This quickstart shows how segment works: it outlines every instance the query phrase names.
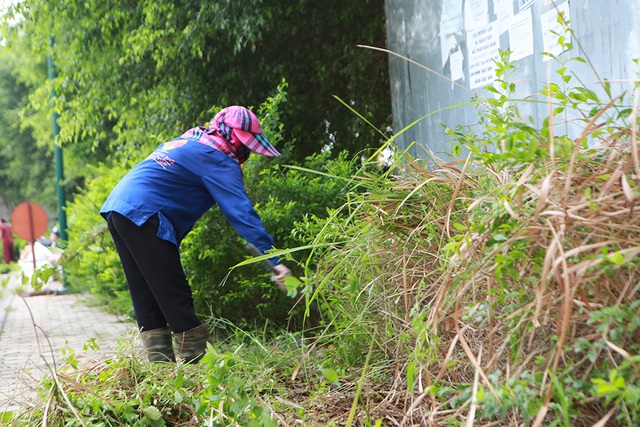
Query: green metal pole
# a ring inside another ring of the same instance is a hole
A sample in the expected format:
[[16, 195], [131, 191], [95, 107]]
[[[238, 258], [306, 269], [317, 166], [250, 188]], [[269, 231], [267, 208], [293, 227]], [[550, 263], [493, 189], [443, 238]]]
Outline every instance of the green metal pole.
[[[58, 216], [60, 237], [63, 241], [67, 241], [67, 223], [65, 206], [66, 202], [64, 179], [63, 156], [62, 149], [58, 142], [58, 137], [60, 130], [58, 123], [58, 115], [55, 109], [55, 101], [56, 93], [53, 86], [50, 95], [52, 111], [52, 124], [54, 144], [54, 153], [56, 180], [56, 187], [58, 206]], [[48, 70], [49, 78], [52, 84], [57, 75], [52, 55], [48, 56]], [[51, 37], [51, 46], [53, 49], [54, 41]]]
[[[64, 179], [63, 157], [62, 148], [58, 142], [58, 138], [60, 130], [58, 122], [58, 115], [55, 108], [55, 102], [56, 94], [54, 86], [54, 81], [57, 76], [57, 71], [54, 64], [53, 55], [54, 38], [50, 38], [51, 52], [48, 58], [48, 75], [52, 88], [50, 94], [52, 113], [52, 125], [54, 145], [55, 175], [56, 173], [56, 187], [58, 206], [58, 215], [59, 237], [64, 243], [68, 240], [67, 231], [67, 222], [65, 206], [66, 202]], [[68, 286], [66, 273], [63, 267], [62, 272], [62, 278], [63, 292]]]

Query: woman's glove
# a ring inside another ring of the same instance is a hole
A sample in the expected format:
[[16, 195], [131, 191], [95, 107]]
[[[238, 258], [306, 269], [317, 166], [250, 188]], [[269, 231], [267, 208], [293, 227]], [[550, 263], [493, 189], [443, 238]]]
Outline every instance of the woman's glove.
[[274, 272], [272, 278], [283, 291], [287, 291], [285, 284], [285, 278], [292, 274], [291, 270], [283, 264], [279, 264], [274, 266]]

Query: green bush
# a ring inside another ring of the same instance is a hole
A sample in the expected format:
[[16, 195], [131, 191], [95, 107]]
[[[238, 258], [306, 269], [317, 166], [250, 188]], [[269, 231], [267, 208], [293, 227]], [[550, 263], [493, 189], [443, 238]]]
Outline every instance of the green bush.
[[88, 166], [89, 173], [93, 178], [87, 179], [84, 191], [76, 195], [73, 202], [68, 203], [69, 237], [62, 262], [65, 266], [67, 281], [70, 290], [83, 292], [90, 291], [100, 304], [115, 312], [134, 316], [123, 271], [105, 221], [98, 212], [111, 190], [128, 169], [121, 167], [101, 165], [96, 167]]
[[[213, 209], [202, 218], [183, 242], [181, 250], [185, 268], [190, 279], [198, 312], [228, 319], [238, 325], [260, 328], [265, 322], [271, 325], [285, 326], [288, 322], [290, 327], [296, 329], [302, 326], [302, 306], [289, 315], [294, 301], [282, 293], [259, 264], [230, 269], [248, 257], [243, 241], [217, 209]], [[343, 178], [348, 178], [355, 170], [355, 163], [342, 154], [333, 160], [328, 153], [309, 157], [302, 167], [338, 175], [332, 176], [310, 173], [278, 164], [262, 169], [253, 165], [245, 170], [245, 179], [248, 193], [263, 221], [266, 228], [274, 237], [276, 247], [282, 249], [300, 246], [303, 242], [298, 235], [292, 233], [296, 223], [307, 217], [325, 217], [334, 208], [345, 202], [346, 189]], [[299, 253], [288, 256], [288, 264], [297, 274], [302, 270], [295, 265], [304, 257]]]

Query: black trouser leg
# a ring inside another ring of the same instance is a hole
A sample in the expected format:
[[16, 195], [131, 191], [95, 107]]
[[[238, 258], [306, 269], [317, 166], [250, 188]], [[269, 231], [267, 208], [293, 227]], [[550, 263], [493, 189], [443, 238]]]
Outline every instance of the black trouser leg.
[[156, 237], [160, 218], [155, 214], [143, 226], [138, 226], [120, 214], [112, 212], [107, 221], [126, 276], [139, 328], [144, 331], [164, 327], [168, 323], [171, 330], [176, 333], [191, 329], [201, 324], [195, 313], [191, 291], [182, 267], [178, 248], [172, 243]]

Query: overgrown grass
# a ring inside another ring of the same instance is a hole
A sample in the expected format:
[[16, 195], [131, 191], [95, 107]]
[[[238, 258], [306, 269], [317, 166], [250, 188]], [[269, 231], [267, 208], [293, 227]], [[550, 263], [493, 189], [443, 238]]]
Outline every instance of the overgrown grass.
[[[343, 207], [343, 221], [326, 221], [312, 239], [319, 251], [316, 298], [322, 301], [328, 327], [317, 341], [329, 347], [336, 371], [367, 389], [384, 390], [375, 397], [367, 393], [352, 393], [363, 414], [375, 412], [395, 425], [429, 425], [474, 423], [478, 425], [637, 425], [640, 421], [640, 304], [638, 280], [640, 168], [637, 137], [637, 100], [618, 98], [601, 102], [593, 91], [583, 87], [567, 87], [561, 92], [552, 83], [544, 89], [556, 113], [538, 127], [521, 118], [512, 95], [516, 89], [507, 77], [513, 66], [503, 57], [492, 99], [477, 101], [482, 127], [480, 132], [464, 129], [446, 129], [454, 142], [467, 149], [469, 157], [456, 163], [432, 165], [397, 151], [390, 179], [362, 175], [359, 181], [370, 190]], [[581, 118], [582, 134], [574, 140], [552, 125], [568, 113]]]
[[[367, 163], [355, 177], [346, 205], [330, 211], [326, 219], [306, 218], [297, 225], [296, 236], [312, 254], [304, 263], [306, 303], [319, 305], [319, 324], [315, 329], [276, 336], [244, 331], [225, 321], [211, 321], [218, 341], [199, 366], [142, 364], [132, 343], [120, 357], [91, 368], [54, 373], [40, 385], [41, 400], [13, 416], [13, 425], [319, 425], [398, 426], [429, 425], [593, 425], [632, 426], [640, 424], [640, 293], [638, 261], [640, 250], [640, 164], [638, 152], [638, 100], [619, 97], [600, 100], [595, 92], [580, 86], [560, 88], [550, 84], [543, 90], [555, 114], [537, 126], [520, 117], [509, 76], [512, 66], [505, 54], [498, 68], [498, 81], [489, 100], [476, 99], [481, 129], [447, 128], [453, 142], [470, 154], [463, 160], [446, 164], [415, 159], [389, 144], [396, 154], [386, 173], [371, 173]], [[583, 133], [572, 139], [554, 121], [576, 116]]]
[[[49, 365], [48, 373], [21, 396], [16, 396], [16, 403], [22, 403], [18, 409], [0, 413], [1, 425], [14, 426], [266, 426], [287, 425], [287, 420], [312, 418], [310, 425], [325, 425], [314, 421], [317, 417], [312, 409], [310, 418], [302, 404], [320, 401], [325, 397], [323, 392], [334, 386], [322, 375], [322, 367], [316, 364], [318, 359], [302, 336], [286, 333], [274, 338], [241, 330], [227, 322], [210, 320], [216, 336], [216, 347], [209, 346], [206, 356], [197, 365], [177, 364], [149, 364], [142, 357], [138, 333], [123, 336], [113, 357], [98, 361], [88, 361], [76, 358], [74, 349], [64, 349], [60, 364]], [[84, 345], [92, 350], [99, 350], [94, 339]]]

